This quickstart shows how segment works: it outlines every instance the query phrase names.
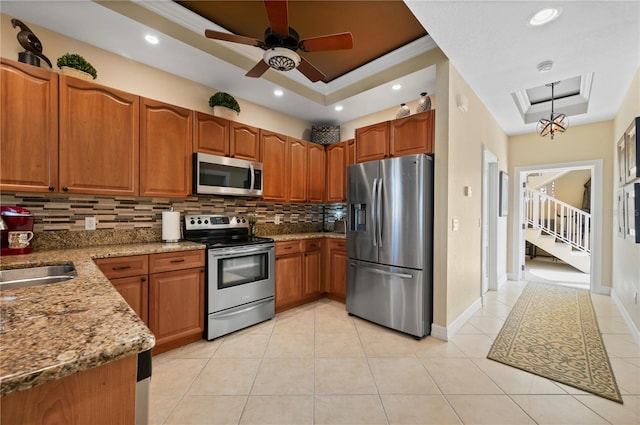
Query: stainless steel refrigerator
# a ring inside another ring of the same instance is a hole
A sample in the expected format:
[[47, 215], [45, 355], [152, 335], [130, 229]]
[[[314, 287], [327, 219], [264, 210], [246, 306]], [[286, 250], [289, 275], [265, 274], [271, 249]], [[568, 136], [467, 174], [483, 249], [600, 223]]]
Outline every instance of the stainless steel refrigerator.
[[419, 338], [430, 334], [432, 318], [433, 184], [433, 156], [421, 154], [355, 164], [348, 167], [347, 200], [347, 288], [346, 305], [348, 313]]

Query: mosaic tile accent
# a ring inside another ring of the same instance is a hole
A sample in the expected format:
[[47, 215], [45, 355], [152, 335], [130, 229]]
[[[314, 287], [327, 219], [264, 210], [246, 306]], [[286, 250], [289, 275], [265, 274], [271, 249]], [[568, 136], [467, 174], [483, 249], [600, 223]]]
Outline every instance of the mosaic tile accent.
[[[256, 214], [257, 220], [257, 235], [264, 235], [313, 232], [325, 230], [333, 230], [333, 222], [336, 215], [345, 216], [346, 204], [294, 204], [272, 203], [255, 200], [251, 198], [231, 197], [192, 197], [180, 199], [51, 194], [13, 193], [1, 193], [0, 200], [1, 205], [14, 205], [29, 209], [35, 215], [33, 251], [120, 243], [153, 242], [161, 240], [162, 212], [173, 209], [184, 214], [211, 214], [244, 215]], [[89, 216], [95, 216], [97, 221], [97, 231], [84, 231], [84, 219]], [[275, 214], [282, 214], [282, 224], [275, 225]], [[323, 211], [326, 221], [323, 226]]]

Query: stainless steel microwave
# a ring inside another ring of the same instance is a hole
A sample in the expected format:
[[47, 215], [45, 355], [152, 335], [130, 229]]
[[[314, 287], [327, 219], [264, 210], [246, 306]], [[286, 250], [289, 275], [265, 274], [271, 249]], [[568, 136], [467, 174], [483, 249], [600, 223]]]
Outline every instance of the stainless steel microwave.
[[262, 168], [262, 163], [195, 152], [193, 155], [193, 188], [195, 194], [214, 195], [255, 196], [261, 196], [263, 187]]

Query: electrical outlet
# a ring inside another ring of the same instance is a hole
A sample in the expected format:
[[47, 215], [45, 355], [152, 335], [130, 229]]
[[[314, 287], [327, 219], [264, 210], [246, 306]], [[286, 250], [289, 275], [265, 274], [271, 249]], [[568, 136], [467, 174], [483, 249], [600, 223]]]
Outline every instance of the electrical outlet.
[[455, 218], [453, 219], [452, 220], [452, 231], [458, 231], [459, 229], [459, 219]]
[[275, 217], [274, 222], [277, 226], [278, 225], [282, 223], [282, 219], [283, 215], [281, 214], [276, 214]]
[[95, 216], [91, 216], [89, 217], [85, 217], [85, 230], [96, 230], [96, 220]]

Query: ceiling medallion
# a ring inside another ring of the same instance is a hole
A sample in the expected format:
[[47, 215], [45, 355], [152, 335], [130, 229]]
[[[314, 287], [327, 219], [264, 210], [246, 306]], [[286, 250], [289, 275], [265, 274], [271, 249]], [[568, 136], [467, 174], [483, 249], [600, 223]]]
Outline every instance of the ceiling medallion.
[[538, 121], [536, 128], [541, 137], [546, 137], [548, 134], [553, 141], [554, 136], [564, 133], [568, 127], [568, 120], [565, 114], [554, 114], [554, 86], [560, 81], [546, 84], [546, 86], [551, 86], [551, 113], [549, 119], [543, 118]]

